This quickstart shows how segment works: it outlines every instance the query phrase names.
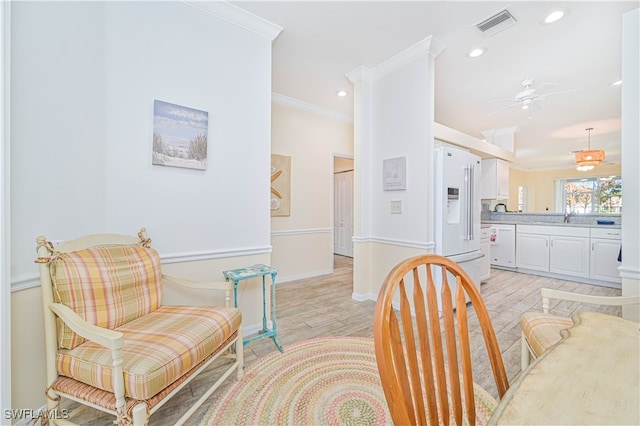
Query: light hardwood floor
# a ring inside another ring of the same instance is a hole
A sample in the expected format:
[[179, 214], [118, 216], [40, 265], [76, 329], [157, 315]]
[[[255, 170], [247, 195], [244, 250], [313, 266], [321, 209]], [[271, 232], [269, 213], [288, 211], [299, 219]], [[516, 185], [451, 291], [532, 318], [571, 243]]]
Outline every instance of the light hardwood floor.
[[[329, 275], [276, 284], [278, 334], [280, 342], [286, 351], [287, 345], [316, 337], [333, 336], [350, 336], [373, 337], [374, 301], [359, 302], [352, 299], [352, 259], [336, 255], [334, 259], [334, 273]], [[519, 319], [521, 314], [529, 310], [541, 310], [540, 288], [544, 287], [597, 295], [620, 295], [620, 290], [537, 276], [492, 269], [491, 278], [481, 284], [481, 292], [491, 316], [500, 346], [510, 382], [520, 373], [520, 334]], [[219, 372], [215, 369], [203, 374], [151, 417], [150, 425], [173, 425], [188, 406], [197, 400], [204, 386], [217, 378]], [[552, 313], [567, 316], [582, 310], [596, 310], [620, 316], [620, 308], [615, 307], [583, 306], [573, 302], [561, 302], [552, 307]], [[249, 366], [258, 358], [277, 351], [271, 339], [264, 339], [245, 346], [245, 366]], [[474, 361], [474, 377], [477, 382], [495, 396], [496, 392], [488, 363]], [[101, 415], [97, 411], [83, 408], [74, 418], [79, 424], [108, 425], [113, 418]], [[221, 394], [218, 389], [191, 418], [187, 424], [199, 424], [211, 403]], [[472, 341], [473, 347], [480, 347], [480, 341]], [[231, 383], [234, 379], [230, 378], [227, 383]]]

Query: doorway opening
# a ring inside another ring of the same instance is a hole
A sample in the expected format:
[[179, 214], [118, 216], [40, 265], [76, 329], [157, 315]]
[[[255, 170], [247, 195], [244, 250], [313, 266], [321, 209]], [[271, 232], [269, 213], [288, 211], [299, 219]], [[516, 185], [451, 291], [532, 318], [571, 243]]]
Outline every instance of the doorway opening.
[[353, 158], [348, 156], [334, 155], [333, 169], [333, 205], [334, 209], [333, 226], [333, 254], [353, 258], [353, 241], [352, 241], [354, 229], [353, 202], [353, 186], [354, 164]]

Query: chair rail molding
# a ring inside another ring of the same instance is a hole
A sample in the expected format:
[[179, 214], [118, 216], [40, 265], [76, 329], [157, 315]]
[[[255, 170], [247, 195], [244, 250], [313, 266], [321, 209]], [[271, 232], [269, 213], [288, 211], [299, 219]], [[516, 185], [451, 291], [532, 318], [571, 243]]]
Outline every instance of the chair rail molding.
[[[204, 261], [208, 260], [228, 258], [248, 256], [271, 253], [273, 247], [269, 246], [259, 246], [257, 247], [247, 247], [235, 249], [219, 250], [179, 253], [159, 254], [162, 265], [169, 264]], [[20, 291], [40, 286], [40, 282], [39, 275], [35, 273], [33, 274], [27, 274], [11, 278], [11, 292]]]
[[272, 231], [271, 234], [273, 236], [277, 236], [298, 235], [318, 234], [325, 233], [330, 233], [332, 228], [309, 228], [307, 229], [290, 230]]
[[635, 280], [639, 280], [640, 282], [640, 270], [628, 268], [621, 266], [617, 268], [619, 272], [621, 277], [624, 278]]
[[376, 243], [388, 245], [392, 245], [409, 248], [422, 249], [432, 253], [435, 248], [435, 242], [431, 241], [429, 242], [425, 242], [406, 240], [394, 239], [382, 237], [368, 236], [370, 237], [359, 237], [353, 236], [353, 243]]

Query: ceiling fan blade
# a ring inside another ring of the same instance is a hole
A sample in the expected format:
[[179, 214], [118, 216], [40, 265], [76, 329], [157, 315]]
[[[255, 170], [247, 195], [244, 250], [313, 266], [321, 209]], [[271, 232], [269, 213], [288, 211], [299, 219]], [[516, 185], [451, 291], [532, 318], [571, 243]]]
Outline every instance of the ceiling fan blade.
[[513, 104], [505, 106], [493, 112], [489, 113], [489, 116], [492, 116], [503, 111], [513, 108], [520, 105], [520, 103], [513, 103]]
[[583, 89], [581, 88], [573, 88], [575, 89], [571, 89], [560, 91], [552, 92], [541, 94], [541, 98], [545, 98], [549, 96], [561, 94], [566, 94], [575, 92], [580, 91]]
[[554, 83], [550, 83], [546, 82], [539, 85], [539, 86], [535, 88], [535, 91], [539, 94], [547, 94], [544, 92], [547, 92], [556, 86], [556, 84]]
[[514, 99], [512, 98], [505, 98], [501, 99], [495, 99], [487, 101], [488, 103], [501, 102], [514, 102]]

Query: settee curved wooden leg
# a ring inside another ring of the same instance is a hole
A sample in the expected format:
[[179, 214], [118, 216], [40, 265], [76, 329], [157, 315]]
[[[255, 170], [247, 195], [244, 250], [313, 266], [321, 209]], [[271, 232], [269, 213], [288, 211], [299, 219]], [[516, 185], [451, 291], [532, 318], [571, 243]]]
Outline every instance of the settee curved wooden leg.
[[243, 347], [244, 349], [242, 325], [238, 329], [238, 335], [236, 343], [236, 358], [237, 356], [236, 362], [238, 363], [237, 372], [237, 380], [239, 381], [243, 378], [244, 360]]
[[133, 407], [132, 412], [132, 422], [134, 426], [146, 426], [148, 423], [148, 411], [146, 403], [140, 403]]
[[521, 370], [525, 370], [529, 365], [531, 361], [531, 356], [528, 344], [527, 343], [524, 333], [521, 333]]

